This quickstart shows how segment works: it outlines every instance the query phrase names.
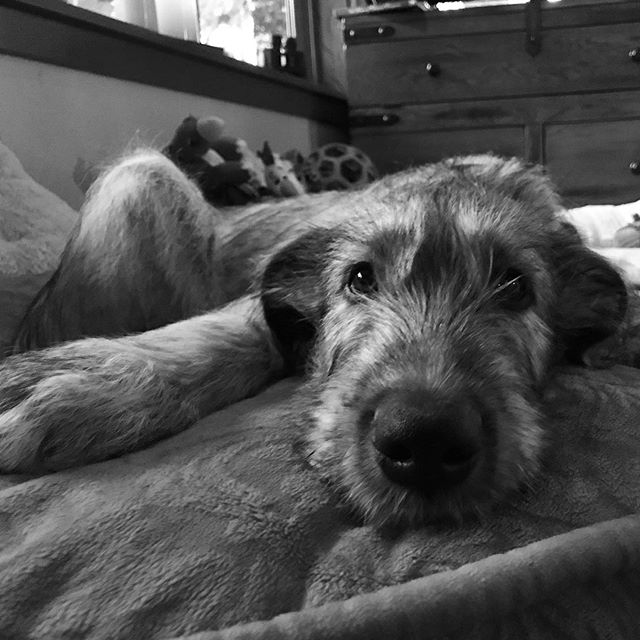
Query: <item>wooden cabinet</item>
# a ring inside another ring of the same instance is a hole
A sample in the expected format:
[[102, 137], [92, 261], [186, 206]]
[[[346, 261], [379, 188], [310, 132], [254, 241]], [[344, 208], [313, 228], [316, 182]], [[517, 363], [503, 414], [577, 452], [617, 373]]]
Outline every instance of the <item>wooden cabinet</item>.
[[[640, 199], [640, 119], [605, 122], [547, 124], [545, 128], [545, 152], [549, 172], [563, 189], [581, 201], [588, 202], [610, 202], [621, 198]], [[637, 161], [637, 169], [631, 165]]]
[[583, 4], [580, 0], [543, 6], [539, 18], [539, 52], [532, 56], [524, 45], [529, 34], [525, 27], [525, 7], [510, 6], [443, 12], [411, 10], [343, 15], [352, 142], [370, 154], [381, 170], [385, 172], [455, 154], [490, 151], [523, 157], [528, 161], [545, 163], [568, 203], [621, 202], [640, 198], [640, 0]]
[[353, 141], [375, 159], [376, 165], [382, 173], [388, 173], [426, 162], [434, 162], [446, 156], [475, 153], [489, 149], [501, 155], [523, 157], [525, 153], [524, 127], [507, 127], [492, 129], [474, 129], [435, 131], [418, 131], [373, 133], [360, 140]]

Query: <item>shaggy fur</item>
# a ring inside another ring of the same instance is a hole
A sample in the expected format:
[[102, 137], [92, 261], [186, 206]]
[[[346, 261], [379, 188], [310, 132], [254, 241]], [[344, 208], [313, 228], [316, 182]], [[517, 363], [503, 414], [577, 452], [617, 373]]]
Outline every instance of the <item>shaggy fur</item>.
[[[0, 470], [42, 472], [119, 455], [184, 428], [209, 411], [252, 394], [276, 378], [299, 370], [309, 378], [300, 399], [308, 458], [366, 521], [411, 524], [472, 512], [481, 513], [531, 479], [539, 470], [545, 439], [539, 401], [542, 388], [560, 354], [578, 360], [586, 348], [614, 333], [624, 319], [627, 297], [621, 278], [606, 262], [582, 245], [576, 233], [557, 218], [557, 196], [541, 172], [515, 161], [486, 156], [459, 158], [387, 177], [362, 192], [302, 202], [314, 216], [300, 217], [300, 203], [262, 209], [246, 219], [239, 213], [229, 222], [203, 207], [199, 194], [156, 153], [123, 161], [102, 178], [65, 253], [58, 275], [35, 302], [19, 334], [18, 347], [42, 346], [70, 336], [146, 329], [141, 313], [127, 313], [128, 300], [143, 310], [165, 305], [185, 289], [189, 304], [180, 301], [160, 319], [166, 321], [241, 295], [250, 282], [255, 290], [221, 309], [131, 337], [82, 340], [6, 359], [0, 370]], [[111, 307], [94, 302], [84, 318], [73, 292], [93, 272], [95, 286]], [[159, 272], [166, 274], [155, 290], [123, 288], [127, 281], [156, 284]], [[61, 310], [68, 295], [73, 301], [69, 334]], [[140, 255], [149, 263], [148, 281], [139, 278]], [[144, 233], [132, 231], [131, 220], [139, 220]], [[216, 283], [212, 272], [228, 277]]]
[[216, 280], [218, 275], [213, 255], [215, 216], [208, 208], [198, 190], [176, 167], [154, 152], [142, 153], [123, 159], [94, 183], [55, 273], [34, 300], [21, 325], [15, 340], [16, 351], [23, 351], [85, 336], [121, 334], [155, 328], [211, 308], [222, 302]]
[[[219, 306], [244, 294], [255, 281], [258, 266], [278, 245], [325, 219], [336, 218], [331, 206], [340, 195], [329, 193], [317, 198], [307, 197], [288, 200], [276, 207], [264, 205], [218, 211], [207, 203], [198, 189], [172, 162], [156, 151], [144, 149], [120, 159], [93, 184], [55, 273], [33, 301], [16, 335], [14, 351], [21, 352], [87, 336], [116, 336], [153, 329]], [[305, 213], [311, 206], [314, 211], [313, 221]]]

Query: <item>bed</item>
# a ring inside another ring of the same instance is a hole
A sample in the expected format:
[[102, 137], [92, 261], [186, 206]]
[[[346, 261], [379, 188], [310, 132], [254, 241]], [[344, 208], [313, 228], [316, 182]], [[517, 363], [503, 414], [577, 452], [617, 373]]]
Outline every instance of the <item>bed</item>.
[[[201, 640], [219, 638], [640, 638], [640, 370], [618, 365], [603, 370], [569, 367], [559, 370], [546, 391], [549, 443], [544, 470], [535, 483], [483, 521], [405, 531], [364, 526], [347, 511], [298, 454], [298, 437], [283, 418], [299, 383], [291, 378], [273, 386], [258, 396], [209, 415], [188, 430], [142, 451], [103, 463], [41, 477], [0, 476], [0, 638], [197, 638]], [[0, 278], [0, 338], [6, 342], [23, 310], [56, 261], [54, 247], [45, 270], [29, 270], [19, 255]], [[28, 246], [55, 247], [53, 235], [65, 236], [69, 213], [52, 199], [42, 205], [56, 224], [18, 229], [13, 238], [29, 238]], [[12, 178], [5, 177], [1, 189], [13, 185], [14, 194], [31, 179], [14, 167]], [[631, 280], [640, 260], [627, 253], [622, 265]], [[1, 149], [0, 162], [17, 162], [7, 149]], [[15, 206], [22, 198], [3, 199], [0, 207]], [[636, 207], [629, 205], [624, 224]]]

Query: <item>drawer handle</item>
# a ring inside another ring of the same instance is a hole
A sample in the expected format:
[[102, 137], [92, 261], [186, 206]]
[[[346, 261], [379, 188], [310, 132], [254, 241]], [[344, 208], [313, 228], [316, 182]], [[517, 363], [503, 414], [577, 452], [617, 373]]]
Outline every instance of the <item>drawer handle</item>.
[[629, 165], [629, 169], [632, 174], [635, 175], [640, 175], [640, 162], [636, 161], [632, 161]]
[[369, 26], [345, 29], [343, 33], [344, 41], [346, 44], [350, 44], [368, 40], [378, 40], [392, 37], [395, 33], [395, 28], [389, 25], [382, 24], [377, 26]]
[[427, 62], [425, 66], [425, 69], [430, 76], [435, 77], [439, 76], [441, 73], [441, 68], [439, 64], [434, 62]]
[[631, 49], [628, 54], [629, 58], [633, 61], [636, 62], [640, 62], [640, 48], [636, 47], [636, 48]]
[[349, 123], [351, 128], [360, 127], [367, 127], [390, 126], [397, 124], [400, 120], [399, 116], [397, 114], [389, 112], [382, 112], [380, 113], [364, 114], [351, 116]]

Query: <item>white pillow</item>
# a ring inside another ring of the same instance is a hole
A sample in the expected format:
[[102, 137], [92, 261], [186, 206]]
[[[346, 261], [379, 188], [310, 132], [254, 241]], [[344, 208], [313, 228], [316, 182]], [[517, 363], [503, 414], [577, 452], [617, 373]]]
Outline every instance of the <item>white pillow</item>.
[[567, 220], [575, 226], [585, 242], [592, 247], [615, 247], [614, 235], [619, 229], [632, 222], [634, 213], [640, 214], [640, 201], [618, 205], [592, 205], [566, 210], [564, 214]]
[[0, 142], [0, 275], [15, 276], [44, 273], [55, 269], [70, 232], [79, 215], [61, 199], [28, 176], [15, 154]]

